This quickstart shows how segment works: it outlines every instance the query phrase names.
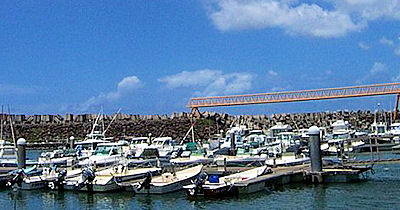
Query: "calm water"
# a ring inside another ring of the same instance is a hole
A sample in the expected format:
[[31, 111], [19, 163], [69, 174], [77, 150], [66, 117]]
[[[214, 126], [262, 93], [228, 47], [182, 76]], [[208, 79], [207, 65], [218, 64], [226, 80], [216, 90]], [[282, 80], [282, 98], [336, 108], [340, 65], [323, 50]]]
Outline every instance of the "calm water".
[[[268, 190], [235, 198], [213, 199], [200, 199], [192, 200], [186, 199], [184, 192], [180, 192], [159, 196], [138, 195], [134, 196], [130, 192], [104, 193], [67, 192], [31, 191], [21, 191], [13, 192], [9, 190], [0, 190], [0, 203], [4, 209], [108, 209], [112, 208], [119, 209], [244, 209], [264, 209], [268, 208], [277, 209], [367, 209], [400, 209], [400, 164], [382, 165], [375, 165], [375, 175], [369, 174], [369, 180], [361, 183], [341, 184], [332, 184], [316, 185], [298, 184], [288, 185], [272, 191]], [[30, 156], [33, 157], [37, 155], [38, 151], [30, 151]], [[381, 156], [381, 158], [394, 156], [387, 154]], [[365, 158], [370, 156], [364, 155]]]

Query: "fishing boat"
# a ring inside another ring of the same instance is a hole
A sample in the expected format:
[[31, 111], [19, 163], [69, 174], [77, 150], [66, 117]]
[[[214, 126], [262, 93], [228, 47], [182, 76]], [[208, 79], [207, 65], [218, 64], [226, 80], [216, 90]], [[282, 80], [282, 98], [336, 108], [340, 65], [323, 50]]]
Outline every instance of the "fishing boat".
[[150, 145], [142, 147], [139, 147], [136, 151], [137, 157], [141, 157], [150, 156], [147, 154], [155, 154], [151, 156], [163, 157], [162, 158], [170, 157], [171, 155], [174, 151], [173, 141], [171, 137], [157, 137], [159, 138], [155, 138], [152, 140]]
[[236, 194], [238, 193], [236, 186], [235, 188], [235, 183], [239, 183], [244, 181], [248, 181], [256, 178], [265, 174], [272, 173], [272, 170], [266, 166], [263, 166], [255, 168], [226, 176], [220, 178], [216, 175], [209, 176], [207, 181], [207, 175], [205, 174], [200, 175], [192, 184], [184, 186], [186, 193], [189, 197], [198, 196], [214, 197], [217, 196], [224, 196]]
[[91, 165], [102, 166], [108, 166], [113, 165], [118, 163], [124, 159], [124, 155], [129, 149], [128, 143], [124, 141], [118, 141], [120, 142], [110, 143], [101, 143], [97, 145], [96, 149], [90, 157], [86, 159], [79, 162], [78, 165], [81, 166], [87, 166]]
[[77, 177], [71, 178], [65, 180], [64, 189], [71, 190], [85, 191], [102, 192], [112, 191], [117, 190], [123, 187], [119, 184], [122, 182], [139, 179], [144, 177], [148, 174], [153, 175], [161, 173], [161, 168], [154, 168], [156, 167], [148, 168], [133, 168], [131, 169], [124, 165], [121, 164], [114, 167], [101, 170], [97, 171], [93, 167], [89, 167], [82, 169], [82, 175]]
[[14, 178], [21, 181], [16, 183], [17, 185], [13, 186], [14, 188], [17, 187], [18, 189], [25, 190], [29, 190], [47, 188], [53, 189], [61, 184], [65, 179], [78, 176], [81, 174], [81, 169], [69, 170], [63, 169], [59, 170], [55, 168], [51, 168], [47, 167], [48, 168], [43, 168], [40, 174], [35, 175], [31, 175], [29, 176], [27, 172], [21, 171], [19, 171], [23, 173], [17, 173], [17, 176], [23, 176], [21, 177]]
[[196, 166], [181, 170], [174, 173], [167, 172], [163, 173], [159, 176], [151, 177], [153, 176], [148, 175], [142, 182], [138, 182], [130, 184], [130, 188], [136, 193], [141, 194], [163, 194], [181, 190], [184, 186], [188, 184], [200, 174], [203, 168], [204, 167], [201, 165]]

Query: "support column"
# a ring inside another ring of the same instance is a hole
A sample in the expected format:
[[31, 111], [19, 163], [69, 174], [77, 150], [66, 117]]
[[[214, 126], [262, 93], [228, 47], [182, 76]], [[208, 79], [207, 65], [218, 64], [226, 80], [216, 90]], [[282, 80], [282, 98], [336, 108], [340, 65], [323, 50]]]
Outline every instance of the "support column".
[[313, 173], [317, 172], [322, 172], [322, 160], [320, 146], [320, 131], [318, 127], [317, 126], [313, 126], [308, 130], [309, 138], [310, 153], [311, 167], [311, 172]]
[[21, 169], [26, 168], [26, 140], [22, 138], [19, 138], [17, 142], [17, 151], [18, 169]]
[[399, 111], [398, 107], [400, 98], [400, 94], [398, 94], [396, 98], [396, 100], [394, 110], [393, 116], [392, 123], [395, 122], [398, 116], [398, 109]]

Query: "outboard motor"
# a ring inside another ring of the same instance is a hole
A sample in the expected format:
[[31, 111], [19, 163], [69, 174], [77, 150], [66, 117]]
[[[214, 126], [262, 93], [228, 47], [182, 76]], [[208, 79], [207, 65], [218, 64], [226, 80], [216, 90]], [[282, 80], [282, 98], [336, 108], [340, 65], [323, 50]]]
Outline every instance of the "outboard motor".
[[85, 168], [82, 173], [82, 177], [81, 181], [76, 184], [75, 189], [78, 190], [84, 187], [85, 186], [87, 186], [88, 190], [90, 190], [92, 185], [91, 186], [91, 182], [95, 179], [95, 172], [93, 168], [91, 167], [87, 167], [89, 168]]
[[144, 180], [142, 183], [138, 183], [137, 185], [133, 185], [134, 191], [135, 192], [137, 192], [143, 189], [143, 188], [148, 190], [148, 188], [149, 190], [151, 185], [152, 176], [151, 172], [147, 172]]
[[16, 183], [18, 187], [22, 187], [22, 183], [25, 176], [25, 174], [23, 170], [24, 169], [18, 169], [17, 171], [12, 173], [11, 176], [11, 177], [6, 184], [7, 187], [13, 187]]
[[204, 185], [208, 177], [207, 173], [203, 172], [205, 173], [200, 174], [195, 180], [193, 183], [194, 187], [193, 188], [189, 190], [190, 195], [193, 196], [197, 195], [201, 190], [203, 185]]
[[63, 186], [67, 172], [64, 168], [63, 170], [61, 170], [58, 174], [57, 178], [55, 180], [48, 183], [48, 187], [53, 190], [57, 187], [57, 189], [62, 189], [63, 187]]

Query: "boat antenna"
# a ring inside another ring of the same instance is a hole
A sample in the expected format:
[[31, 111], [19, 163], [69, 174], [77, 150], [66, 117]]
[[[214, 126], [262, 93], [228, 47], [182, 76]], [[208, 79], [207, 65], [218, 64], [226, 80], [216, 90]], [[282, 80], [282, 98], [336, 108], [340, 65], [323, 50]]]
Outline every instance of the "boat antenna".
[[115, 114], [113, 118], [107, 127], [103, 132], [103, 134], [104, 136], [106, 132], [110, 127], [113, 122], [116, 118], [119, 113], [120, 113], [121, 109], [120, 107], [119, 109], [116, 114]]

